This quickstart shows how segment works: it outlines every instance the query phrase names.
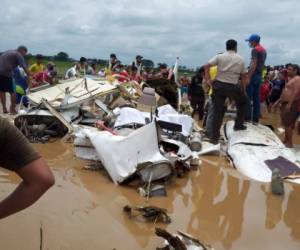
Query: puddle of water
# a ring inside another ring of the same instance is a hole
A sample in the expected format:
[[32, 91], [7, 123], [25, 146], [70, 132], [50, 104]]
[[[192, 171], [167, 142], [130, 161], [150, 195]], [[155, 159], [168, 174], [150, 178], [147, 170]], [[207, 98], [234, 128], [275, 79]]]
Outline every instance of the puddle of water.
[[[135, 186], [117, 186], [112, 183], [105, 173], [83, 170], [85, 162], [73, 157], [72, 144], [64, 144], [57, 140], [54, 144], [34, 145], [47, 160], [54, 172], [56, 179], [56, 185], [32, 207], [0, 222], [0, 249], [40, 249], [40, 226], [43, 232], [43, 248], [52, 250], [61, 249], [121, 249], [154, 249], [161, 244], [162, 240], [153, 235], [155, 226], [160, 226], [172, 232], [180, 230], [195, 236], [211, 244], [217, 249], [300, 249], [300, 186], [295, 184], [285, 184], [286, 193], [283, 198], [271, 195], [269, 191], [269, 185], [247, 180], [230, 167], [227, 161], [218, 157], [210, 156], [203, 158], [203, 164], [198, 170], [192, 171], [185, 177], [180, 179], [173, 179], [167, 187], [168, 196], [164, 198], [151, 198], [148, 202], [138, 194]], [[154, 205], [168, 209], [172, 219], [172, 223], [168, 225], [147, 223], [129, 219], [122, 213], [122, 207], [127, 204], [135, 206], [144, 205]], [[19, 180], [15, 174], [1, 169], [0, 174], [0, 200], [15, 188]]]

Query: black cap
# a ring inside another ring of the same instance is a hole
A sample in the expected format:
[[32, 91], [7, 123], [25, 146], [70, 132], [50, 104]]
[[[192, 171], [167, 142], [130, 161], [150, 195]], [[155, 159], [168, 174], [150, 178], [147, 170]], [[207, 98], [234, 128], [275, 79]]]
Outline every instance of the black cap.
[[140, 59], [138, 58], [142, 59], [143, 57], [144, 56], [138, 55], [137, 54], [136, 59]]
[[80, 60], [80, 62], [86, 62], [87, 60], [85, 57], [81, 57]]
[[136, 66], [132, 65], [131, 67], [131, 71], [137, 71], [138, 69]]
[[167, 64], [163, 63], [161, 63], [160, 65], [159, 63], [159, 68], [162, 69], [166, 69], [167, 68]]
[[18, 50], [22, 50], [26, 52], [27, 54], [28, 50], [27, 47], [23, 45], [21, 45], [16, 49]]
[[43, 56], [41, 54], [37, 54], [36, 57], [36, 59], [43, 59]]
[[110, 53], [110, 58], [117, 58], [116, 55], [117, 54], [112, 53], [111, 55]]

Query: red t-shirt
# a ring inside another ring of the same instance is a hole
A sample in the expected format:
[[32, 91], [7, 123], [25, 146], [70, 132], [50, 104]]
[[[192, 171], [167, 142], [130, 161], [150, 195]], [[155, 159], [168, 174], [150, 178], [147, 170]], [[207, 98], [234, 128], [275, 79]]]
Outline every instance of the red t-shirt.
[[127, 81], [129, 75], [128, 75], [127, 71], [124, 70], [124, 71], [117, 73], [113, 74], [113, 76], [117, 76], [118, 81], [123, 82]]
[[47, 71], [42, 71], [40, 72], [39, 72], [33, 75], [33, 79], [34, 81], [32, 83], [32, 87], [36, 87], [45, 83], [45, 82], [49, 82], [49, 79], [50, 81], [49, 75]]
[[269, 95], [270, 91], [270, 84], [268, 82], [264, 82], [261, 87], [260, 90], [260, 102], [265, 102], [267, 99]]
[[135, 81], [139, 83], [141, 83], [142, 79], [141, 77], [137, 75], [132, 75], [134, 76], [130, 76], [130, 80]]

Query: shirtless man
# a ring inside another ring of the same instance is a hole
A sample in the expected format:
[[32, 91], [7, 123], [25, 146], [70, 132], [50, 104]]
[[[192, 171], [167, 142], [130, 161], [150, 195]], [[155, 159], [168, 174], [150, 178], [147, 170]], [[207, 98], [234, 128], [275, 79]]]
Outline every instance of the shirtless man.
[[292, 140], [293, 134], [293, 130], [295, 126], [295, 123], [297, 119], [300, 99], [300, 81], [299, 70], [299, 66], [294, 64], [290, 64], [287, 69], [288, 75], [290, 79], [286, 85], [278, 101], [273, 105], [275, 110], [279, 105], [280, 107], [282, 124], [285, 129], [285, 137], [283, 142], [287, 147], [292, 148], [293, 146]]

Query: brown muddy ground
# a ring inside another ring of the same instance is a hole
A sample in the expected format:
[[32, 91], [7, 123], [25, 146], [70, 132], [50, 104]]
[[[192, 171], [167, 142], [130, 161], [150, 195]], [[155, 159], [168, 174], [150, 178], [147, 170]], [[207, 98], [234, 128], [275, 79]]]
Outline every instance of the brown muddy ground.
[[[173, 222], [169, 225], [156, 224], [173, 232], [178, 229], [193, 235], [213, 245], [214, 249], [270, 249], [274, 250], [289, 249], [300, 249], [300, 185], [285, 183], [286, 194], [283, 198], [271, 195], [269, 191], [269, 185], [247, 180], [230, 167], [225, 159], [212, 156], [203, 158], [203, 164], [196, 170], [189, 173], [187, 177], [180, 179], [174, 179], [167, 188], [168, 198], [151, 198], [148, 202], [137, 193], [135, 187], [121, 186], [114, 185], [104, 173], [84, 170], [85, 163], [77, 159], [73, 156], [71, 144], [64, 144], [58, 141], [52, 144], [40, 145], [34, 145], [47, 160], [56, 176], [56, 185], [40, 200], [33, 206], [28, 209], [1, 221], [0, 226], [0, 249], [25, 250], [40, 249], [40, 229], [43, 234], [43, 249], [55, 250], [62, 249], [82, 250], [107, 249], [129, 250], [138, 249], [154, 249], [163, 242], [154, 235], [154, 224], [129, 219], [122, 212], [122, 207], [127, 204], [134, 205], [155, 205], [166, 208], [170, 212]], [[18, 177], [14, 174], [1, 169], [0, 174], [0, 200], [15, 188], [19, 181]]]

